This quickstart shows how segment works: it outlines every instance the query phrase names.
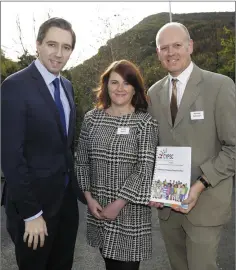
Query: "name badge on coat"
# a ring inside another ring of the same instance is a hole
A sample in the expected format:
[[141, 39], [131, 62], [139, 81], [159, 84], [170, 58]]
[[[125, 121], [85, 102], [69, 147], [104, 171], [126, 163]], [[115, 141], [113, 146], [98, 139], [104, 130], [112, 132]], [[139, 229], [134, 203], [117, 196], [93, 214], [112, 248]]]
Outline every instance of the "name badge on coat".
[[191, 120], [200, 120], [204, 119], [204, 111], [193, 111], [195, 112], [190, 112]]
[[129, 134], [130, 130], [130, 128], [128, 127], [119, 127], [117, 130], [117, 134]]

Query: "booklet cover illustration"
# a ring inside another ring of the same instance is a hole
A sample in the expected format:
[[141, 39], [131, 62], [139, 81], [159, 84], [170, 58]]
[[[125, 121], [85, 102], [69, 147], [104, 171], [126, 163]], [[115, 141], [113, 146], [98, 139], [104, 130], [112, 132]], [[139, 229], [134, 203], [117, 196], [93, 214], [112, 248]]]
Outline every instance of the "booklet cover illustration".
[[176, 205], [180, 205], [184, 208], [187, 208], [187, 206], [181, 204], [188, 196], [189, 191], [190, 187], [191, 177], [191, 147], [157, 147], [156, 152], [156, 158], [153, 179], [151, 193], [151, 201], [161, 202], [168, 206], [174, 207]]

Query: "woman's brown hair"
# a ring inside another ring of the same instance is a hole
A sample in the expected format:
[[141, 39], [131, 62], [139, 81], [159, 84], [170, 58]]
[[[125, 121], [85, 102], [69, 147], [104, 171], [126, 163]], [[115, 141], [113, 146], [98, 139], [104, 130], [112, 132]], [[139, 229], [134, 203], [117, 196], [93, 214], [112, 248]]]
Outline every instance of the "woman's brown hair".
[[100, 77], [100, 82], [98, 88], [94, 90], [97, 94], [97, 100], [96, 107], [100, 109], [107, 109], [111, 104], [111, 102], [108, 91], [108, 83], [111, 72], [115, 72], [119, 74], [124, 80], [134, 87], [135, 93], [131, 101], [131, 103], [135, 109], [135, 111], [139, 110], [147, 112], [147, 107], [148, 105], [145, 92], [144, 82], [141, 73], [136, 65], [127, 60], [119, 60], [121, 61], [116, 61], [111, 64]]

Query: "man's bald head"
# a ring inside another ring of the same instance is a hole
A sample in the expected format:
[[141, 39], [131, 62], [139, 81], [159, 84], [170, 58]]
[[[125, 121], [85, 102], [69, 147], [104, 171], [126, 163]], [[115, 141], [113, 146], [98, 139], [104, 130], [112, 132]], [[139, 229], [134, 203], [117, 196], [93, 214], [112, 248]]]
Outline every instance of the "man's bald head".
[[174, 30], [175, 28], [179, 30], [182, 30], [184, 35], [186, 36], [186, 41], [190, 41], [190, 35], [188, 30], [183, 24], [176, 22], [171, 22], [169, 23], [168, 23], [161, 27], [158, 32], [156, 36], [156, 45], [158, 48], [160, 44], [160, 40], [162, 33], [163, 33], [167, 30], [172, 29]]
[[179, 23], [174, 22], [166, 24], [158, 31], [156, 39], [157, 47], [157, 51], [158, 57], [163, 67], [168, 70], [171, 75], [176, 77], [184, 71], [189, 65], [191, 61], [191, 55], [193, 51], [193, 42], [190, 38], [189, 32], [185, 26]]

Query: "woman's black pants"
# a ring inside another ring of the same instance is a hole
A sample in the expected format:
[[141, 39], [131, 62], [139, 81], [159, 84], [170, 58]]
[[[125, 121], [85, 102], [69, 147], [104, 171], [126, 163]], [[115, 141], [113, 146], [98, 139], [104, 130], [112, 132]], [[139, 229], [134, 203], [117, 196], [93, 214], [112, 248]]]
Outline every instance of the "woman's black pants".
[[105, 258], [104, 259], [106, 267], [106, 270], [139, 270], [139, 268], [140, 262], [127, 262], [121, 261]]

